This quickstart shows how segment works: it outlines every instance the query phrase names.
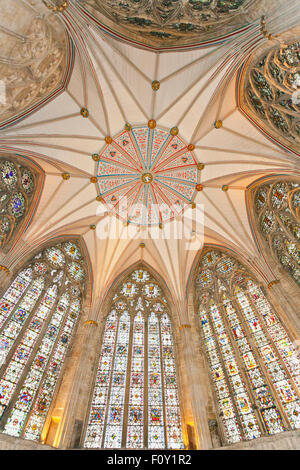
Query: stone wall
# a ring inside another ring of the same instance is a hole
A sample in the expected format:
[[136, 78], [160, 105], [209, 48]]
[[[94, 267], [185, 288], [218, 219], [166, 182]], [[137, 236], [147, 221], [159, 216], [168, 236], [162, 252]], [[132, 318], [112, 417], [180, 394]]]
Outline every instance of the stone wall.
[[220, 447], [214, 450], [300, 450], [300, 430], [295, 431], [290, 431], [278, 434], [273, 436], [267, 437], [263, 437], [259, 439], [246, 442], [242, 442], [228, 446]]
[[23, 439], [10, 436], [6, 434], [1, 434], [0, 432], [0, 450], [55, 450], [54, 448], [37, 442]]

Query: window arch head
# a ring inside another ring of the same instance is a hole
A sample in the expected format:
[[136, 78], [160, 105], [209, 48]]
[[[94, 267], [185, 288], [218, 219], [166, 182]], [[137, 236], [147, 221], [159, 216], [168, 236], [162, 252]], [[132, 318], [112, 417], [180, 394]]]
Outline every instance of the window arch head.
[[204, 250], [199, 263], [195, 279], [196, 306], [203, 346], [206, 352], [207, 364], [217, 411], [220, 433], [223, 443], [230, 444], [245, 440], [252, 440], [267, 434], [272, 435], [286, 430], [300, 428], [300, 410], [299, 387], [300, 359], [296, 349], [287, 331], [252, 274], [237, 258], [219, 250], [209, 248]]
[[23, 160], [19, 159], [13, 156], [0, 156], [0, 250], [7, 250], [24, 222], [32, 204], [36, 198], [35, 190], [36, 190], [40, 176], [37, 171], [25, 164]]
[[135, 269], [114, 289], [105, 324], [101, 351], [87, 426], [84, 446], [91, 448], [118, 448], [123, 447], [135, 449], [142, 448], [183, 448], [176, 370], [173, 335], [168, 303], [161, 286], [148, 270], [142, 266]]
[[282, 44], [266, 49], [266, 45], [255, 53], [243, 67], [239, 89], [239, 98], [241, 109], [251, 121], [255, 123], [259, 128], [276, 142], [299, 154], [300, 150], [300, 124], [299, 113], [300, 107], [298, 93], [300, 82], [300, 44], [299, 37], [293, 40], [286, 40], [286, 44]]
[[279, 177], [281, 178], [274, 178], [254, 187], [252, 191], [252, 197], [255, 222], [259, 233], [259, 237], [262, 243], [277, 264], [279, 262], [297, 284], [300, 285], [300, 226], [299, 222], [300, 210], [300, 179]]
[[57, 244], [47, 246], [30, 260], [19, 272], [0, 300], [0, 358], [1, 362], [0, 377], [0, 397], [1, 431], [10, 435], [38, 441], [41, 436], [63, 366], [67, 350], [72, 338], [80, 314], [85, 288], [86, 269], [78, 241], [68, 240]]

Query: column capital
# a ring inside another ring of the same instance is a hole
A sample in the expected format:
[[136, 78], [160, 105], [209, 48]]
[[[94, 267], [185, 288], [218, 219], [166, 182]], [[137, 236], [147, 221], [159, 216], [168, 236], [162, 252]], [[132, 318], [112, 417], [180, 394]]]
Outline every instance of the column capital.
[[179, 331], [180, 331], [186, 328], [191, 328], [191, 325], [189, 324], [183, 324], [179, 326]]
[[98, 325], [98, 323], [94, 320], [87, 320], [83, 323], [86, 325], [93, 325], [97, 327]]
[[275, 285], [279, 284], [280, 282], [281, 281], [277, 279], [273, 279], [275, 280], [270, 281], [267, 286], [268, 289], [270, 289]]

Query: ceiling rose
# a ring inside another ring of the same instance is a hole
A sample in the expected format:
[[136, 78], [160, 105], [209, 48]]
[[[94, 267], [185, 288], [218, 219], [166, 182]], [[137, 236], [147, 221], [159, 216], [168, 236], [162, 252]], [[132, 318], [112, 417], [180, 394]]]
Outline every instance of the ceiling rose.
[[200, 174], [195, 157], [189, 147], [179, 135], [173, 135], [169, 130], [157, 127], [151, 129], [149, 126], [134, 126], [129, 130], [125, 130], [115, 136], [110, 143], [105, 145], [104, 149], [99, 153], [99, 160], [97, 164], [98, 190], [102, 200], [115, 214], [129, 223], [146, 226], [153, 225], [159, 225], [181, 214], [184, 208], [194, 200], [196, 192], [196, 186], [200, 179]]

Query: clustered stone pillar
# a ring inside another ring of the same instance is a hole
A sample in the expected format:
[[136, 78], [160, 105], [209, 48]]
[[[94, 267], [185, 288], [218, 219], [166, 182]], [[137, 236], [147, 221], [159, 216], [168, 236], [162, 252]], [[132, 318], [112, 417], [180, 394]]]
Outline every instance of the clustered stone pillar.
[[188, 305], [188, 312], [189, 324], [182, 324], [179, 328], [179, 351], [181, 356], [178, 373], [180, 373], [181, 380], [183, 385], [183, 391], [182, 396], [185, 419], [186, 433], [189, 438], [189, 426], [193, 426], [195, 433], [195, 443], [197, 449], [208, 449], [212, 447], [212, 443], [208, 423], [208, 418], [207, 409], [209, 401], [209, 383], [204, 361], [199, 342], [199, 339], [195, 322], [193, 300], [191, 296]]

